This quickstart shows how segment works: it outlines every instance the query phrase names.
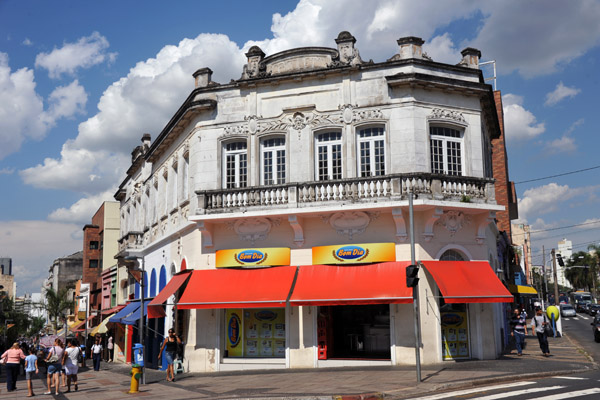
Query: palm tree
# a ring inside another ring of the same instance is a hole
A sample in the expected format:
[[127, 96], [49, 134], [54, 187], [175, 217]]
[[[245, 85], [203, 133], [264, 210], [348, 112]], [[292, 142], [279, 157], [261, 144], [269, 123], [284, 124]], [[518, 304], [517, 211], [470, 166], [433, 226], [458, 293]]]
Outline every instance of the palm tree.
[[[594, 250], [594, 255], [590, 257], [592, 262], [590, 265], [590, 270], [593, 281], [593, 287], [595, 291], [598, 286], [597, 284], [598, 282], [597, 278], [598, 274], [598, 267], [600, 264], [600, 245], [593, 244], [588, 246], [588, 251]], [[594, 295], [595, 298], [595, 292]]]
[[41, 306], [52, 320], [55, 333], [56, 332], [59, 319], [64, 319], [69, 311], [74, 308], [74, 301], [69, 299], [69, 288], [64, 288], [57, 291], [49, 287], [45, 292], [45, 303], [41, 304]]

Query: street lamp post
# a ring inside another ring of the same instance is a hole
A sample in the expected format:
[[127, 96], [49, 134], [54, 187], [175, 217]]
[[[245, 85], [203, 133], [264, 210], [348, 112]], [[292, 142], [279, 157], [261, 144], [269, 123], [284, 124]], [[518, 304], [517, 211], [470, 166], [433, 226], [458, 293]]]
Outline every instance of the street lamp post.
[[[144, 279], [145, 271], [145, 260], [143, 256], [140, 256], [141, 260], [140, 290], [140, 310], [139, 327], [138, 325], [140, 339], [140, 343], [142, 347], [142, 358], [144, 361], [144, 366], [141, 368], [142, 372], [142, 376], [141, 383], [145, 385], [145, 365], [146, 361], [145, 354], [144, 319], [144, 289], [145, 283]], [[137, 256], [130, 256], [125, 258], [125, 260], [140, 265], [140, 263]]]
[[[87, 347], [88, 325], [88, 320], [89, 306], [88, 308], [89, 303], [88, 296], [83, 296], [81, 295], [76, 297], [78, 299], [86, 299], [85, 304], [85, 312], [84, 333], [84, 346], [86, 354], [87, 354]], [[85, 367], [86, 363], [87, 357], [83, 357], [83, 365], [81, 366]]]

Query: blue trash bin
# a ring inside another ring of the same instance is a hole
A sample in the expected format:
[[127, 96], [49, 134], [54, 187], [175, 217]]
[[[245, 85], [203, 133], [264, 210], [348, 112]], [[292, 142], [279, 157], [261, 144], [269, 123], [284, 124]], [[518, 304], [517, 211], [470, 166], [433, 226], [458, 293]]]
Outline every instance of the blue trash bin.
[[144, 346], [142, 344], [138, 343], [134, 343], [133, 348], [133, 352], [134, 358], [133, 363], [136, 364], [141, 365], [139, 366], [144, 367], [143, 350]]

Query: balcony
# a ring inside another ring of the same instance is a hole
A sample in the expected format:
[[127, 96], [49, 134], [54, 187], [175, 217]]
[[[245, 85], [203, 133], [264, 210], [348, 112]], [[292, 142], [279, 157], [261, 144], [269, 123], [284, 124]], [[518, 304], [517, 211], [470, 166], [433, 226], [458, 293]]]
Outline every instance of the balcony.
[[129, 231], [122, 237], [118, 240], [119, 246], [119, 253], [129, 250], [134, 249], [138, 249], [142, 248], [143, 244], [143, 232]]
[[481, 178], [441, 175], [425, 173], [414, 173], [410, 174], [398, 174], [364, 178], [350, 178], [341, 180], [294, 183], [243, 188], [196, 191], [198, 202], [197, 214], [209, 214], [241, 212], [253, 209], [296, 208], [333, 205], [334, 202], [353, 203], [371, 203], [380, 201], [385, 202], [406, 200], [411, 192], [418, 198], [425, 199], [485, 204], [496, 204], [495, 197], [494, 180], [490, 178]]

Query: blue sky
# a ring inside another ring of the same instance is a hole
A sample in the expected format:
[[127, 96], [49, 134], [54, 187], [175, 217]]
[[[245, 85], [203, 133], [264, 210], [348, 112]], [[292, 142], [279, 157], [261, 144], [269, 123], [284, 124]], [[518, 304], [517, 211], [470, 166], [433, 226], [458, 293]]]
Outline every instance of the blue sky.
[[[517, 182], [600, 166], [598, 151], [600, 139], [595, 126], [600, 88], [600, 1], [499, 1], [477, 2], [472, 0], [432, 1], [333, 1], [319, 0], [242, 2], [155, 1], [129, 2], [108, 0], [103, 2], [0, 0], [0, 237], [0, 254], [12, 257], [19, 293], [37, 292], [52, 260], [82, 248], [82, 225], [88, 223], [103, 199], [111, 199], [127, 168], [131, 151], [145, 131], [156, 137], [193, 88], [192, 72], [207, 65], [214, 71], [213, 80], [223, 83], [240, 77], [247, 49], [256, 43], [268, 54], [299, 46], [335, 46], [334, 38], [344, 29], [354, 34], [362, 58], [383, 61], [397, 52], [396, 38], [416, 35], [426, 40], [425, 51], [436, 61], [457, 64], [462, 49], [469, 46], [481, 49], [483, 61], [496, 60], [498, 89], [503, 92], [510, 178]], [[584, 172], [517, 185], [521, 220], [532, 225], [535, 264], [541, 262], [540, 247], [553, 248], [563, 236], [572, 240], [575, 252], [600, 241], [598, 168]]]

